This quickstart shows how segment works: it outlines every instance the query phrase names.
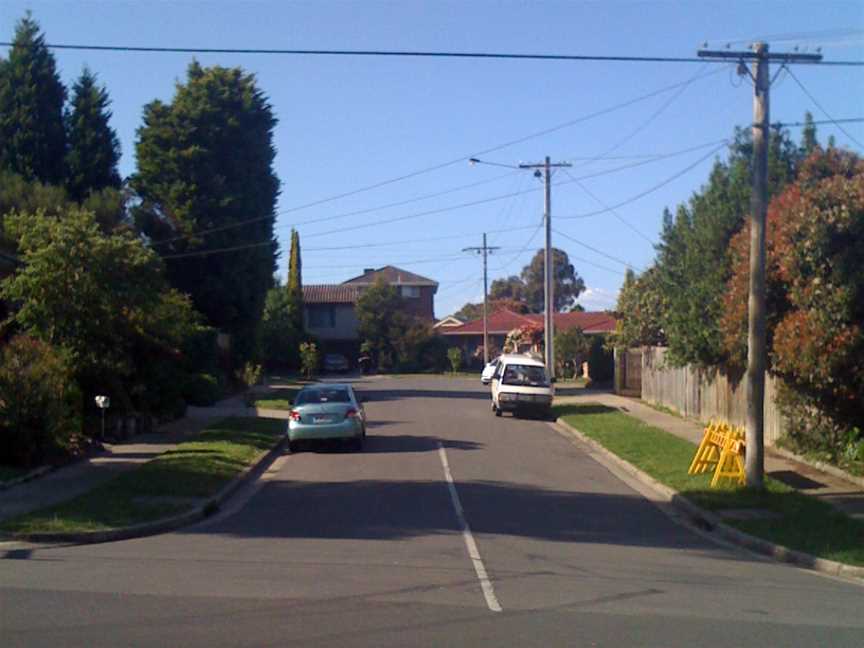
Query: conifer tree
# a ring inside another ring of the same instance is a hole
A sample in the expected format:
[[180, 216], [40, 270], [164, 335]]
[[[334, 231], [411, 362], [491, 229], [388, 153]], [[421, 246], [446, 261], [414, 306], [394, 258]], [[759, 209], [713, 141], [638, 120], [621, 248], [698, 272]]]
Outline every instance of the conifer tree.
[[66, 97], [66, 91], [57, 72], [55, 59], [46, 46], [38, 25], [28, 13], [17, 25], [9, 58], [1, 64], [0, 81], [0, 167], [22, 175], [27, 180], [36, 180], [50, 184], [62, 184], [66, 143], [63, 119], [63, 107]]
[[66, 181], [69, 197], [80, 203], [90, 194], [110, 187], [119, 188], [121, 182], [117, 167], [120, 155], [120, 145], [116, 134], [109, 124], [111, 113], [108, 109], [110, 102], [106, 88], [97, 86], [95, 75], [86, 67], [73, 87], [73, 95], [70, 109], [65, 116], [68, 141], [68, 151], [66, 157]]
[[300, 248], [299, 233], [292, 228], [287, 287], [287, 291], [289, 315], [293, 329], [298, 333], [304, 331], [303, 314], [303, 303]]
[[273, 286], [278, 244], [273, 234], [274, 209], [280, 185], [273, 168], [274, 157], [273, 130], [277, 122], [266, 96], [260, 90], [254, 77], [239, 68], [203, 67], [195, 61], [189, 66], [186, 83], [178, 83], [171, 103], [156, 100], [144, 107], [144, 122], [138, 133], [136, 148], [138, 168], [130, 183], [142, 202], [133, 210], [137, 225], [156, 242], [159, 252], [168, 257], [167, 272], [172, 285], [191, 297], [196, 308], [206, 316], [209, 324], [234, 335], [233, 348], [239, 360], [250, 357], [268, 290]]

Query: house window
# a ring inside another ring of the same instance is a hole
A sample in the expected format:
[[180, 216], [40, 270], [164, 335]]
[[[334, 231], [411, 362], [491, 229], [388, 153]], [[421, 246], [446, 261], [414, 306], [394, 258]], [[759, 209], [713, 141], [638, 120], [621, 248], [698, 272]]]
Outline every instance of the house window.
[[417, 286], [401, 286], [401, 294], [403, 298], [420, 298], [420, 288]]
[[309, 324], [310, 328], [331, 328], [335, 327], [335, 308], [332, 306], [325, 306], [323, 307], [317, 307], [309, 309]]

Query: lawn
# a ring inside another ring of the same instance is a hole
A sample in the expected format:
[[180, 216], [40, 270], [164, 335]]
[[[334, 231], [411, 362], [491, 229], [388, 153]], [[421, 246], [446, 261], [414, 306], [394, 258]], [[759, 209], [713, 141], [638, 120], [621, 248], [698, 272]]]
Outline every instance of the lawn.
[[24, 476], [29, 470], [10, 466], [0, 465], [0, 483], [11, 481], [17, 478]]
[[597, 404], [559, 405], [554, 408], [557, 415], [570, 425], [616, 454], [705, 509], [716, 511], [727, 509], [764, 509], [780, 516], [771, 519], [741, 520], [726, 520], [727, 524], [740, 530], [781, 545], [821, 557], [855, 565], [864, 565], [864, 524], [845, 515], [826, 503], [807, 496], [771, 478], [766, 478], [766, 490], [761, 492], [739, 487], [708, 488], [711, 475], [690, 476], [687, 471], [696, 449], [695, 445], [660, 429], [652, 427], [615, 409]]
[[138, 468], [123, 474], [85, 494], [64, 503], [5, 521], [0, 527], [4, 534], [104, 531], [156, 520], [190, 510], [204, 499], [214, 495], [242, 471], [274, 446], [284, 431], [284, 423], [273, 419], [229, 418], [210, 425], [192, 440], [183, 443]]
[[270, 409], [287, 410], [291, 408], [296, 394], [300, 391], [300, 387], [295, 388], [291, 387], [279, 388], [274, 388], [263, 394], [256, 396], [255, 403], [255, 407], [263, 409]]

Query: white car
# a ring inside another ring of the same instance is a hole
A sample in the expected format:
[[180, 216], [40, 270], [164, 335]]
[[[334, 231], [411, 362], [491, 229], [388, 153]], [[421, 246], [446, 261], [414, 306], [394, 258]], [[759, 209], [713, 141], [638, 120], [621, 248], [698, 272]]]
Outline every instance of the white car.
[[481, 383], [484, 385], [488, 385], [490, 382], [494, 374], [498, 364], [500, 357], [498, 357], [488, 363], [484, 368], [481, 374]]
[[554, 389], [543, 362], [526, 355], [510, 354], [500, 356], [495, 372], [491, 379], [492, 409], [496, 416], [501, 416], [504, 411], [511, 411], [514, 416], [524, 413], [529, 413], [545, 417], [551, 416], [551, 407], [554, 396]]

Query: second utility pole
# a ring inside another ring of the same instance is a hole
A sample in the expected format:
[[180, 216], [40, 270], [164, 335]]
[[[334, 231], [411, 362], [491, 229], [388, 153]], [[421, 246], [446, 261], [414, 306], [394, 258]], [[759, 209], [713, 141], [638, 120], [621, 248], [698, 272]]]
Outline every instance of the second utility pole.
[[476, 252], [483, 255], [483, 281], [484, 291], [483, 314], [483, 348], [484, 368], [489, 362], [488, 327], [488, 289], [487, 266], [487, 256], [495, 250], [501, 249], [498, 247], [491, 247], [487, 246], [485, 231], [483, 234], [483, 243], [482, 247], [471, 247], [463, 248], [462, 252]]
[[554, 353], [554, 322], [553, 318], [554, 308], [554, 262], [551, 245], [551, 168], [570, 167], [570, 163], [561, 163], [551, 164], [547, 155], [543, 164], [520, 164], [519, 167], [525, 169], [534, 168], [536, 177], [540, 176], [540, 168], [544, 169], [543, 175], [545, 186], [544, 213], [545, 231], [544, 268], [544, 329], [545, 363], [550, 378], [555, 378]]

